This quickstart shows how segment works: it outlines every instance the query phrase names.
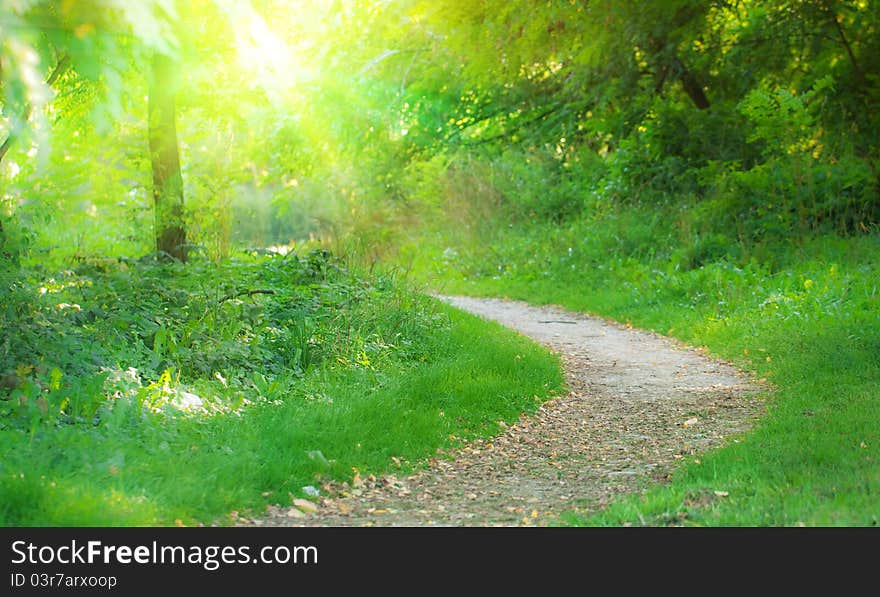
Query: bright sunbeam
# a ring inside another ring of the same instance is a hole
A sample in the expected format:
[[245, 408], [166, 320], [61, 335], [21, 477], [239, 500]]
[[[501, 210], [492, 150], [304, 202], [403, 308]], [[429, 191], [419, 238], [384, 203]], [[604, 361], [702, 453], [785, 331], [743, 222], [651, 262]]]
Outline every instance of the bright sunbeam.
[[235, 2], [224, 2], [223, 8], [233, 23], [236, 37], [235, 43], [239, 65], [245, 71], [253, 74], [259, 84], [274, 101], [280, 101], [289, 95], [298, 84], [311, 79], [312, 74], [301, 48], [287, 42], [280, 36], [271, 30], [263, 17], [252, 8], [249, 3]]
[[239, 34], [237, 41], [239, 60], [243, 68], [252, 71], [268, 74], [278, 74], [290, 72], [291, 61], [289, 54], [291, 49], [275, 34], [270, 30], [261, 16], [252, 12], [246, 34]]

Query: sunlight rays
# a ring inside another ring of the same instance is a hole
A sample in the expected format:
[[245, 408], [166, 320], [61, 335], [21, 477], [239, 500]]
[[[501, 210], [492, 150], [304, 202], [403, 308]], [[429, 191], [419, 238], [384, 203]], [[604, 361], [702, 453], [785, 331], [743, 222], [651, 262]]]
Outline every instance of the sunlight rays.
[[[226, 1], [220, 4], [233, 26], [238, 65], [241, 70], [252, 75], [256, 84], [264, 90], [271, 101], [281, 103], [296, 96], [297, 86], [314, 79], [315, 75], [305, 51], [310, 44], [306, 38], [297, 43], [292, 43], [268, 26], [265, 18], [248, 3]], [[277, 28], [279, 25], [289, 31], [293, 28], [291, 21], [295, 15], [288, 13], [271, 19]]]

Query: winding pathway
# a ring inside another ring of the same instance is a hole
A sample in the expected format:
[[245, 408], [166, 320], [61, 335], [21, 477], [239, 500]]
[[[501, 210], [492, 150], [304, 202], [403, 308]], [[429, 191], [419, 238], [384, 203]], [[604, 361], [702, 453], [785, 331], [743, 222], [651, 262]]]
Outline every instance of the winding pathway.
[[506, 300], [462, 297], [438, 297], [456, 307], [499, 322], [550, 347], [562, 357], [569, 393], [544, 403], [535, 415], [525, 416], [494, 438], [476, 441], [431, 460], [428, 467], [410, 476], [357, 479], [354, 483], [331, 487], [333, 496], [319, 498], [315, 510], [308, 504], [273, 506], [262, 519], [241, 520], [241, 524], [263, 526], [502, 526], [551, 524], [562, 511], [597, 511], [618, 493], [640, 490], [649, 482], [666, 480], [676, 463], [746, 430], [762, 408], [752, 394], [760, 388], [731, 366], [664, 337], [586, 315]]

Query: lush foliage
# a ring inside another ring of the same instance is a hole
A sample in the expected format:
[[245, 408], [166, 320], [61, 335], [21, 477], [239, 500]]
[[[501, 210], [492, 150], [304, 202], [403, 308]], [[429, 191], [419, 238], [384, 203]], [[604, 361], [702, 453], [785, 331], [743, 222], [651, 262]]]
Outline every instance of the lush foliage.
[[[396, 400], [430, 400], [426, 384], [409, 399], [395, 380], [414, 367], [430, 379], [465, 362], [499, 368], [507, 349], [460, 348], [464, 320], [449, 319], [387, 278], [349, 273], [324, 253], [271, 258], [258, 252], [306, 242], [369, 263], [391, 259], [434, 283], [557, 301], [676, 333], [728, 355], [764, 348], [776, 364], [777, 408], [741, 454], [759, 464], [738, 475], [728, 450], [715, 462], [731, 483], [755, 483], [747, 522], [867, 522], [865, 502], [875, 489], [877, 437], [861, 432], [877, 420], [870, 387], [876, 380], [876, 241], [880, 210], [880, 6], [865, 0], [462, 1], [452, 0], [53, 1], [29, 0], [0, 5], [0, 251], [2, 415], [5, 476], [43, 462], [46, 479], [6, 490], [8, 521], [78, 520], [51, 510], [45, 488], [86, 461], [72, 445], [107, 454], [105, 469], [123, 470], [109, 451], [118, 442], [128, 463], [145, 446], [228, 446], [243, 437], [214, 440], [240, 418], [251, 440], [291, 417], [317, 434], [343, 410], [355, 417], [365, 378], [395, 399], [369, 401], [374, 418], [411, 416]], [[69, 489], [77, 495], [157, 496], [155, 520], [168, 521], [168, 508], [195, 517], [194, 496], [171, 499], [173, 471], [152, 468], [165, 452], [156, 452], [136, 475]], [[237, 500], [256, 505], [256, 486], [295, 488], [313, 473], [290, 459], [291, 480], [280, 477], [284, 462], [258, 483], [217, 474], [210, 491], [240, 487], [197, 513], [215, 515]], [[867, 447], [854, 452], [831, 440], [812, 451], [817, 416], [796, 425], [798, 411], [828, 412], [828, 429], [841, 438], [860, 437]], [[660, 500], [663, 509], [705, 480], [693, 469]], [[523, 385], [523, 397], [553, 378], [537, 355], [536, 374]], [[197, 396], [212, 416], [169, 414]], [[307, 400], [314, 425], [301, 402], [334, 386], [351, 400]], [[417, 455], [446, 437], [425, 423]], [[472, 411], [473, 420], [490, 421], [500, 407], [486, 402]], [[737, 522], [734, 500], [718, 506], [721, 522]], [[786, 479], [773, 472], [787, 457], [797, 473]], [[182, 251], [163, 250], [168, 229]], [[836, 387], [849, 387], [849, 403], [832, 397]], [[810, 486], [810, 497], [798, 502], [792, 488]], [[375, 363], [389, 363], [387, 380], [373, 370]], [[856, 466], [868, 475], [863, 486], [853, 482]], [[361, 460], [339, 456], [339, 471]], [[77, 464], [65, 464], [63, 453], [79, 454]], [[208, 459], [200, 475], [220, 466]]]
[[359, 469], [366, 474], [406, 466], [466, 438], [494, 431], [499, 420], [511, 421], [536, 406], [533, 396], [546, 396], [560, 384], [556, 359], [512, 333], [440, 307], [435, 301], [401, 288], [391, 275], [357, 276], [319, 250], [303, 255], [242, 255], [219, 266], [197, 261], [188, 265], [106, 260], [55, 273], [33, 270], [18, 285], [16, 295], [5, 301], [3, 363], [7, 368], [0, 401], [0, 520], [5, 524], [152, 524], [228, 522], [232, 512], [271, 503], [289, 503], [289, 496], [308, 497], [303, 487], [349, 478]]
[[[504, 189], [500, 198], [529, 212], [563, 219], [597, 202], [652, 202], [671, 194], [696, 199], [717, 233], [741, 243], [827, 231], [845, 235], [865, 234], [878, 220], [878, 22], [877, 7], [861, 0], [714, 2], [504, 2], [284, 2], [264, 0], [252, 3], [94, 0], [88, 3], [12, 3], [1, 16], [8, 33], [2, 54], [4, 128], [17, 139], [0, 165], [5, 180], [4, 210], [32, 232], [31, 247], [68, 253], [139, 253], [153, 237], [145, 101], [151, 54], [169, 55], [179, 69], [178, 125], [190, 242], [219, 257], [237, 243], [270, 244], [311, 236], [332, 240], [357, 239], [374, 253], [389, 243], [391, 229], [410, 226], [439, 176], [490, 163], [500, 176], [550, 178], [551, 198], [523, 196], [515, 186]], [[21, 232], [6, 231], [3, 245], [19, 247]], [[68, 221], [86, 223], [101, 234], [80, 234]], [[534, 160], [543, 165], [540, 172], [524, 172]]]

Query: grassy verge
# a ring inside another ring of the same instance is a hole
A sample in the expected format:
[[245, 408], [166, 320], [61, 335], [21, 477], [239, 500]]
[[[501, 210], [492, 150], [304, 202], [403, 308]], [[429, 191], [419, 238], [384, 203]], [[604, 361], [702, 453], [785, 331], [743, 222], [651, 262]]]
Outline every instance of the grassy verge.
[[363, 474], [411, 468], [417, 460], [469, 437], [493, 433], [499, 420], [511, 422], [562, 385], [555, 357], [501, 327], [457, 312], [411, 291], [385, 275], [362, 276], [347, 271], [321, 252], [301, 257], [244, 257], [221, 265], [193, 264], [185, 268], [158, 264], [99, 262], [52, 275], [33, 267], [7, 297], [4, 323], [4, 386], [0, 406], [0, 525], [152, 525], [227, 522], [232, 511], [259, 510], [268, 503], [289, 503], [290, 496], [307, 497], [303, 487], [351, 478], [355, 468]]
[[420, 252], [411, 257], [414, 274], [442, 291], [509, 297], [592, 312], [668, 334], [701, 346], [772, 382], [776, 390], [768, 396], [768, 414], [752, 432], [720, 449], [683, 464], [670, 484], [650, 488], [643, 494], [620, 500], [599, 515], [586, 518], [568, 517], [567, 523], [579, 525], [800, 525], [875, 525], [880, 523], [880, 236], [843, 239], [826, 235], [798, 243], [765, 244], [732, 250], [708, 246], [697, 237], [682, 238], [669, 217], [657, 210], [629, 208], [557, 226], [544, 223], [493, 228], [480, 232], [480, 242], [440, 233], [421, 241]]

